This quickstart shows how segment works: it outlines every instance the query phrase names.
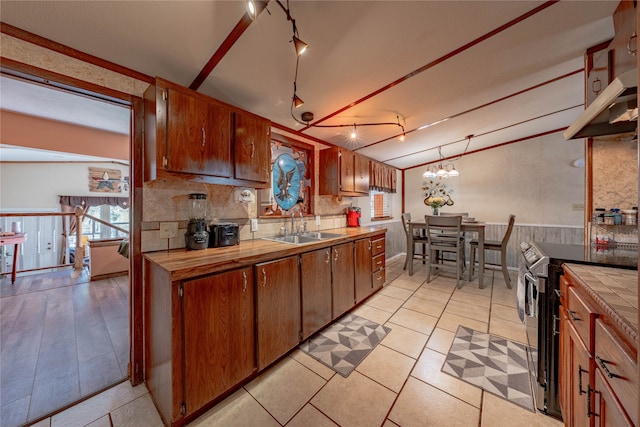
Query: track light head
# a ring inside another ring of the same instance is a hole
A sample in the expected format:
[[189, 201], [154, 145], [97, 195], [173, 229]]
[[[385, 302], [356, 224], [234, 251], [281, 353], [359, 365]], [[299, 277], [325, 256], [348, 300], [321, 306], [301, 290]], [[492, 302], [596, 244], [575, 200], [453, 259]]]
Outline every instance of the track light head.
[[297, 55], [299, 56], [306, 52], [307, 48], [308, 48], [308, 44], [299, 39], [298, 37], [294, 35], [293, 38], [294, 47]]
[[253, 20], [256, 18], [257, 14], [257, 8], [254, 0], [247, 0], [246, 7], [247, 11], [247, 15]]
[[295, 110], [304, 104], [304, 101], [298, 96], [294, 92], [293, 101], [293, 106]]

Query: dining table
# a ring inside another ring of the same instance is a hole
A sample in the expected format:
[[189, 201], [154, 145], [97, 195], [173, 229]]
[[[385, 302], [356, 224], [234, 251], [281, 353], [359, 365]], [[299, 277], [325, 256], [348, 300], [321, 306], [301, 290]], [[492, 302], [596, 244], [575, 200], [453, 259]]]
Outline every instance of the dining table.
[[[485, 263], [484, 258], [484, 250], [485, 232], [486, 222], [471, 221], [464, 221], [464, 218], [461, 224], [461, 231], [471, 233], [477, 233], [478, 249], [478, 284], [480, 289], [483, 289], [483, 280]], [[423, 221], [410, 221], [407, 223], [409, 230], [409, 237], [407, 243], [407, 260], [413, 260], [414, 252], [414, 240], [413, 242], [414, 230], [423, 234], [427, 224]], [[408, 262], [408, 274], [413, 276], [413, 262]], [[472, 281], [471, 273], [471, 269], [469, 269], [469, 281]]]

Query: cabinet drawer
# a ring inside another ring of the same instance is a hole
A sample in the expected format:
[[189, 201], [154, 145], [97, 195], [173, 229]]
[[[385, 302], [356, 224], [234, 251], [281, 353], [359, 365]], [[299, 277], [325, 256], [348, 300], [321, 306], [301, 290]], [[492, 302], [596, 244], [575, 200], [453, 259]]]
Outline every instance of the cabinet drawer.
[[372, 272], [376, 272], [382, 268], [386, 267], [385, 266], [386, 261], [385, 257], [385, 253], [382, 253], [372, 258], [372, 263], [371, 270]]
[[378, 239], [372, 240], [372, 256], [375, 256], [385, 252], [385, 238], [382, 238]]
[[381, 288], [384, 284], [386, 280], [386, 270], [384, 267], [377, 271], [372, 274], [372, 285], [373, 289], [377, 289]]
[[636, 426], [638, 423], [638, 372], [634, 352], [617, 336], [613, 330], [600, 320], [595, 320], [595, 360], [598, 370], [600, 370], [627, 414]]
[[571, 322], [575, 327], [580, 338], [581, 338], [589, 352], [593, 354], [593, 331], [595, 319], [598, 315], [592, 307], [577, 290], [574, 286], [568, 287], [567, 298], [567, 313]]

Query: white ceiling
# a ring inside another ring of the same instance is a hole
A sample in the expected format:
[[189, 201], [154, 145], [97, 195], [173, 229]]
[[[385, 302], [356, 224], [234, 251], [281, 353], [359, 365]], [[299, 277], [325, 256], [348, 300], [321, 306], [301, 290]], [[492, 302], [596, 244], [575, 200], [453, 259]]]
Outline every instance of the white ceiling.
[[[303, 133], [345, 147], [400, 168], [408, 168], [438, 159], [438, 146], [445, 157], [462, 154], [467, 144], [466, 135], [474, 135], [467, 150], [476, 150], [568, 126], [583, 109], [584, 88], [582, 72], [559, 78], [582, 68], [585, 49], [614, 37], [612, 15], [619, 1], [561, 1], [479, 42], [475, 41], [544, 3], [539, 1], [324, 1], [302, 0], [288, 3], [301, 39], [309, 43], [309, 50], [299, 60], [297, 93], [306, 103], [298, 112], [313, 111], [316, 120], [331, 115], [322, 125], [401, 121], [407, 131], [451, 118], [422, 130], [409, 132], [404, 143], [393, 137], [401, 132], [398, 126], [359, 127], [357, 143], [346, 137], [349, 128], [309, 128]], [[0, 17], [3, 22], [150, 76], [159, 76], [188, 87], [245, 13], [245, 1], [2, 1]], [[198, 91], [248, 110], [294, 130], [305, 128], [292, 119], [290, 111], [296, 60], [291, 41], [292, 27], [281, 7], [274, 1], [259, 15], [211, 72]]]

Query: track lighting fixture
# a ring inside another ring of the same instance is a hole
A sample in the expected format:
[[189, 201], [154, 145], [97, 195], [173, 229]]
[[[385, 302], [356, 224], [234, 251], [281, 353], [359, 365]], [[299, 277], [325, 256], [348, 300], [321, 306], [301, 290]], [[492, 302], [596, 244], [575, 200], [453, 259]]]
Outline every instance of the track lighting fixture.
[[304, 42], [294, 35], [292, 39], [293, 41], [295, 50], [297, 55], [299, 56], [305, 53], [308, 47], [308, 44]]
[[247, 11], [247, 15], [253, 20], [256, 18], [257, 14], [257, 8], [254, 0], [247, 0], [246, 7]]
[[294, 91], [293, 100], [293, 108], [296, 109], [303, 105], [304, 103], [302, 99], [295, 94], [295, 92]]

